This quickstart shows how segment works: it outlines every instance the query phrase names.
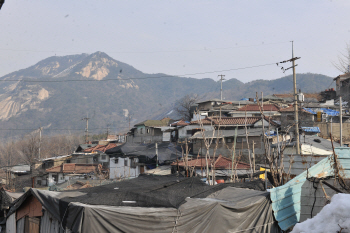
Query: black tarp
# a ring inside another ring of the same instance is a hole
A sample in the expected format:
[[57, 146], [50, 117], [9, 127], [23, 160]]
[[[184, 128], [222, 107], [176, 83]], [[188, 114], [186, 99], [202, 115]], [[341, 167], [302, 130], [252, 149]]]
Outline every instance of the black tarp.
[[[105, 152], [107, 154], [111, 157], [128, 156], [135, 156], [139, 157], [141, 163], [148, 163], [155, 164], [156, 158], [156, 150], [155, 143], [149, 143], [147, 144], [127, 142], [121, 145], [110, 149]], [[182, 150], [181, 146], [177, 146], [172, 143], [168, 142], [162, 142], [158, 144], [158, 160], [160, 164], [174, 162], [177, 158], [181, 158], [182, 154]]]
[[[276, 227], [273, 220], [269, 197], [269, 193], [246, 188], [263, 189], [263, 182], [258, 181], [243, 183], [228, 183], [211, 186], [205, 184], [197, 177], [186, 178], [175, 175], [162, 176], [142, 175], [137, 178], [91, 188], [82, 189], [77, 191], [54, 192], [31, 189], [15, 202], [10, 210], [12, 214], [29, 196], [34, 195], [54, 218], [62, 222], [62, 226], [70, 229], [74, 232], [170, 232], [176, 228], [178, 232], [212, 232], [213, 228], [217, 232], [226, 232], [230, 229], [255, 229], [242, 232], [275, 232]], [[243, 187], [247, 189], [235, 188], [229, 186]], [[258, 226], [260, 230], [256, 230]]]

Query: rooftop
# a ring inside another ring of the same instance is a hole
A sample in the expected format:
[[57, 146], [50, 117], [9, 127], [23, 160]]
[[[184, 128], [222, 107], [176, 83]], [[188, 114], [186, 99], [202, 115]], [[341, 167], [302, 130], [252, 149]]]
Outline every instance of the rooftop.
[[[232, 160], [221, 155], [219, 155], [215, 161], [214, 164], [215, 169], [222, 169], [226, 170], [228, 169], [232, 169]], [[191, 160], [187, 163], [189, 167], [201, 168], [206, 166], [206, 159], [203, 157], [200, 158]], [[239, 162], [237, 164], [237, 169], [242, 170], [248, 170], [250, 169], [250, 165], [245, 163]], [[185, 166], [185, 162], [184, 161], [177, 163], [175, 162], [171, 164], [177, 166], [177, 165], [182, 167]], [[211, 158], [210, 162], [213, 160]], [[211, 167], [210, 163], [209, 165], [209, 167]]]
[[96, 164], [82, 164], [69, 163], [65, 164], [62, 164], [58, 166], [53, 167], [45, 170], [47, 171], [45, 172], [56, 173], [69, 173], [80, 174], [84, 174], [97, 171], [96, 170], [98, 165]]
[[281, 108], [277, 105], [273, 104], [265, 104], [262, 106], [261, 106], [257, 104], [249, 104], [251, 105], [247, 105], [236, 110], [239, 111], [252, 111], [256, 112], [261, 110], [260, 109], [266, 112], [271, 111], [279, 111], [280, 109]]

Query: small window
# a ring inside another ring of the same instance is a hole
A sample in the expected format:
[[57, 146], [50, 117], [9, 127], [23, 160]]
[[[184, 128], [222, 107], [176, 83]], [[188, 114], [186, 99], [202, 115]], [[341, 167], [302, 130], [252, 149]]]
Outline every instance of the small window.
[[115, 158], [114, 160], [115, 164], [118, 164], [119, 162], [119, 158]]
[[218, 139], [218, 143], [221, 144], [223, 140], [224, 139]]
[[124, 161], [124, 166], [128, 166], [128, 158], [125, 158]]
[[40, 185], [42, 184], [42, 181], [41, 180], [37, 180], [37, 184]]
[[150, 132], [150, 129], [147, 129], [147, 134], [151, 133]]
[[226, 139], [227, 143], [231, 143], [232, 141], [232, 139], [230, 138], [228, 138]]
[[101, 160], [106, 160], [106, 155], [104, 154], [101, 155]]
[[71, 160], [69, 159], [65, 161], [67, 162], [65, 163], [71, 163]]

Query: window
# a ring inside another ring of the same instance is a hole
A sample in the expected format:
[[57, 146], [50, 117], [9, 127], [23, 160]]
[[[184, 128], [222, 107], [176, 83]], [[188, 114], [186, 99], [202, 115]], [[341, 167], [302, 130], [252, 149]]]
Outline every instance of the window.
[[124, 166], [128, 166], [128, 158], [125, 158], [124, 161]]
[[294, 122], [294, 116], [292, 115], [288, 115], [287, 118], [287, 120], [293, 120]]
[[143, 134], [143, 128], [140, 129], [140, 134]]
[[41, 180], [37, 180], [37, 184], [40, 185], [41, 185], [42, 181]]
[[239, 143], [246, 142], [246, 138], [241, 137], [237, 137], [237, 143]]
[[227, 138], [226, 141], [227, 139], [227, 143], [231, 143], [232, 142], [232, 138]]
[[147, 129], [147, 134], [151, 133], [150, 132], [150, 129]]
[[71, 163], [71, 160], [69, 159], [65, 161], [67, 162], [65, 163]]
[[106, 160], [106, 155], [104, 154], [101, 155], [101, 160]]
[[187, 130], [186, 133], [188, 135], [192, 135], [192, 130]]
[[136, 160], [137, 159], [133, 158], [131, 159], [131, 163], [130, 167], [132, 168], [136, 168]]
[[119, 159], [117, 158], [114, 159], [115, 164], [118, 164], [119, 163]]

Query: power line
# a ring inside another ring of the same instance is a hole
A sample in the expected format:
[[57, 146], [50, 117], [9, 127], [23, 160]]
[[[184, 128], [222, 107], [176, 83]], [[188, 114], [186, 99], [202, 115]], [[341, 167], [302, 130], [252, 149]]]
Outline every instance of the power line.
[[[262, 46], [288, 43], [290, 42], [278, 42], [274, 43], [264, 43], [252, 45], [240, 46], [227, 47], [217, 48], [209, 48], [205, 47], [201, 49], [197, 49], [171, 50], [142, 51], [117, 51], [107, 52], [110, 54], [137, 54], [158, 53], [168, 53], [189, 52], [199, 52], [203, 51], [205, 52], [209, 52], [217, 50], [224, 50], [240, 48], [245, 48]], [[31, 52], [36, 53], [34, 52], [43, 53], [73, 53], [80, 54], [85, 52], [72, 51], [68, 51], [50, 50], [41, 50], [21, 49], [16, 49], [0, 48], [1, 51], [25, 52]]]
[[275, 65], [276, 63], [275, 61], [274, 63], [270, 63], [259, 65], [236, 68], [235, 68], [223, 70], [212, 71], [193, 73], [177, 75], [165, 75], [153, 77], [133, 78], [113, 78], [97, 80], [95, 79], [82, 79], [68, 80], [70, 79], [64, 80], [39, 80], [19, 79], [11, 79], [13, 80], [8, 79], [4, 80], [0, 80], [0, 82], [20, 82], [41, 83], [49, 83], [70, 82], [94, 82], [109, 81], [130, 80], [136, 80], [151, 79], [170, 78], [178, 76], [180, 77], [185, 76], [191, 76], [204, 74], [208, 74], [222, 72], [226, 72], [231, 71], [248, 69], [262, 67], [266, 66]]

